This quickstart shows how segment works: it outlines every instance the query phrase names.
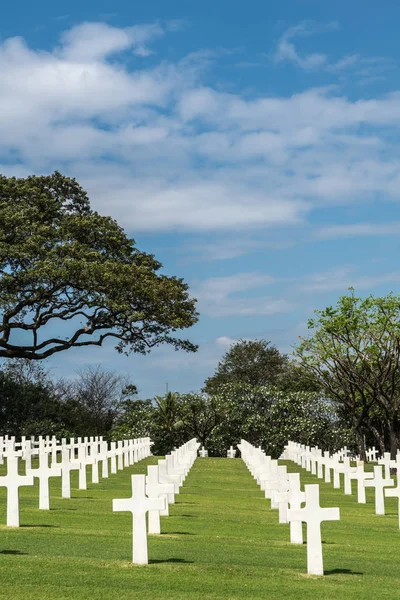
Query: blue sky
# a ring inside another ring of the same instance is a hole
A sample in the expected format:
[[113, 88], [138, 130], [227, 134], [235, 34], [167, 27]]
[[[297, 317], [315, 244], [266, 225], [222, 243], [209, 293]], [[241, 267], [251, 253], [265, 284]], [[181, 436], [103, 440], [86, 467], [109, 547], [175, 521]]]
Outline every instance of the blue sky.
[[76, 177], [89, 193], [94, 208], [117, 219], [141, 249], [154, 253], [164, 266], [163, 272], [185, 278], [198, 302], [200, 322], [183, 334], [201, 347], [195, 355], [161, 347], [146, 356], [118, 356], [110, 344], [100, 349], [72, 350], [52, 358], [47, 364], [56, 376], [72, 377], [84, 364], [101, 364], [131, 377], [143, 398], [163, 393], [167, 381], [170, 389], [181, 391], [199, 390], [231, 343], [240, 338], [266, 338], [286, 353], [306, 330], [306, 322], [315, 309], [332, 304], [352, 285], [360, 295], [398, 292], [400, 280], [399, 254], [400, 124], [399, 53], [398, 28], [400, 3], [389, 0], [379, 9], [373, 0], [329, 3], [303, 0], [274, 2], [180, 1], [134, 3], [124, 0], [70, 1], [65, 6], [42, 1], [9, 3], [0, 26], [0, 172], [20, 176], [57, 170]]

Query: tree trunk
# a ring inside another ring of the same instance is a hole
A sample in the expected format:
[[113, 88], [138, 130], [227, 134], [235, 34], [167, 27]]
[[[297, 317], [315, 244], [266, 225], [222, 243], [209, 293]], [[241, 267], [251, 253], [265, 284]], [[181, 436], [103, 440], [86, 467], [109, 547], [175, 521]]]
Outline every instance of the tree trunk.
[[365, 439], [365, 437], [363, 431], [357, 430], [356, 435], [358, 439], [358, 447], [360, 456], [360, 460], [367, 462]]
[[383, 435], [378, 431], [375, 427], [371, 426], [370, 429], [376, 440], [381, 455], [382, 457], [385, 451], [385, 443]]
[[391, 459], [394, 460], [396, 459], [397, 449], [398, 445], [397, 434], [396, 430], [395, 423], [391, 422], [389, 426], [390, 427], [389, 431], [390, 447]]

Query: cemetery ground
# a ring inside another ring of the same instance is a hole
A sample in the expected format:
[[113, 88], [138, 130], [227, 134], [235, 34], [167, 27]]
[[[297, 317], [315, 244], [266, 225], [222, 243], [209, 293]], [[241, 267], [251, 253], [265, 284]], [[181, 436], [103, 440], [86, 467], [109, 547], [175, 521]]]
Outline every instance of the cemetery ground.
[[132, 516], [128, 513], [112, 513], [112, 499], [131, 496], [130, 473], [145, 473], [149, 464], [155, 464], [158, 459], [152, 456], [94, 485], [89, 483], [86, 491], [77, 489], [77, 472], [72, 472], [72, 499], [62, 499], [59, 478], [51, 479], [51, 511], [38, 511], [38, 488], [20, 488], [21, 528], [12, 529], [5, 526], [5, 488], [0, 489], [0, 598], [10, 600], [79, 600], [172, 599], [176, 600], [290, 598], [340, 598], [353, 599], [398, 598], [400, 586], [400, 536], [396, 499], [386, 499], [386, 516], [376, 516], [374, 512], [373, 489], [367, 489], [367, 505], [357, 505], [355, 494], [348, 496], [291, 463], [286, 461], [289, 471], [301, 471], [301, 483], [321, 483], [321, 506], [340, 506], [341, 521], [322, 523], [325, 577], [306, 575], [306, 547], [289, 544], [289, 525], [278, 525], [278, 512], [271, 508], [241, 459], [197, 459], [170, 511], [170, 516], [161, 518], [161, 536], [149, 536], [149, 566], [132, 565]]

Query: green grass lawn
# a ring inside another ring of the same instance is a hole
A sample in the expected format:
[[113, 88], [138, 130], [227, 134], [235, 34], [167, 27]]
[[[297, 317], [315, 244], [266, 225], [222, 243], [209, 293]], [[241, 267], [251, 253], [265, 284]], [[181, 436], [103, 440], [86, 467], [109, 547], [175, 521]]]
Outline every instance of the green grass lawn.
[[[400, 598], [400, 537], [395, 499], [387, 499], [387, 516], [374, 516], [373, 489], [367, 489], [367, 505], [357, 505], [355, 493], [350, 497], [328, 484], [321, 483], [321, 506], [341, 506], [341, 521], [323, 523], [325, 577], [306, 576], [306, 546], [289, 545], [289, 525], [278, 525], [278, 511], [272, 510], [242, 461], [238, 459], [197, 459], [168, 516], [161, 518], [162, 536], [149, 536], [149, 566], [136, 566], [131, 564], [132, 528], [129, 513], [112, 513], [112, 498], [130, 497], [130, 473], [145, 473], [147, 465], [156, 463], [157, 459], [152, 457], [95, 485], [88, 484], [88, 491], [77, 491], [77, 473], [73, 472], [73, 499], [61, 500], [60, 479], [52, 479], [51, 511], [38, 511], [38, 488], [22, 488], [20, 494], [20, 529], [5, 528], [5, 488], [0, 489], [0, 598], [10, 600], [79, 600], [172, 599], [176, 600], [301, 598], [372, 599]], [[302, 483], [317, 483], [318, 479], [302, 470]], [[290, 471], [300, 470], [293, 463], [287, 463]]]

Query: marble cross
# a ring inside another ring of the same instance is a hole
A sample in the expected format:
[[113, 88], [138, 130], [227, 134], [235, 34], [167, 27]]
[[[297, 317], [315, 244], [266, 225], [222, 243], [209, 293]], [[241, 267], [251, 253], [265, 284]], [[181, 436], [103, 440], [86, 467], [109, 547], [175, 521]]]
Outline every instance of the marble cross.
[[390, 452], [385, 452], [383, 456], [383, 458], [379, 459], [378, 462], [379, 465], [383, 465], [385, 469], [385, 479], [386, 479], [390, 478], [390, 469], [392, 465], [391, 454]]
[[[288, 500], [290, 509], [301, 509], [301, 504], [305, 502], [306, 500], [305, 492], [302, 492], [300, 488], [300, 479], [298, 479], [298, 484], [297, 484], [289, 490]], [[290, 520], [290, 543], [297, 544], [303, 544], [303, 534], [302, 521]], [[292, 474], [289, 474], [289, 478]], [[287, 519], [287, 512], [286, 517]]]
[[67, 448], [62, 448], [61, 455], [62, 459], [59, 465], [61, 469], [62, 483], [62, 498], [68, 499], [71, 498], [70, 471], [72, 470], [79, 469], [80, 465], [70, 460], [70, 450]]
[[168, 499], [168, 494], [174, 494], [174, 483], [159, 483], [159, 469], [157, 465], [152, 465], [148, 467], [148, 473], [146, 479], [146, 495], [150, 498], [164, 497], [166, 501], [164, 510], [149, 510], [148, 521], [148, 533], [153, 534], [160, 534], [160, 516], [169, 516]]
[[203, 458], [208, 457], [208, 452], [204, 447], [203, 445], [201, 449], [199, 452], [199, 456]]
[[49, 467], [48, 460], [48, 454], [42, 451], [39, 455], [39, 467], [35, 469], [31, 469], [28, 474], [39, 479], [39, 510], [50, 510], [49, 495], [49, 477], [60, 477], [62, 474], [62, 469], [59, 467]]
[[123, 470], [124, 466], [123, 461], [123, 441], [118, 441], [117, 444], [117, 469], [119, 470]]
[[398, 475], [397, 478], [397, 486], [393, 488], [384, 490], [386, 497], [396, 497], [398, 500], [398, 507], [399, 527], [400, 530], [400, 479]]
[[374, 478], [364, 480], [364, 487], [375, 487], [375, 514], [383, 515], [385, 514], [384, 493], [384, 487], [391, 487], [394, 485], [394, 481], [389, 478], [382, 478], [382, 466], [374, 466]]
[[331, 462], [333, 469], [333, 487], [336, 489], [340, 489], [340, 471], [341, 469], [338, 456], [337, 454], [332, 457], [332, 462]]
[[284, 487], [288, 489], [283, 491], [279, 491], [274, 493], [274, 501], [278, 503], [279, 517], [279, 523], [288, 523], [287, 516], [287, 512], [289, 504], [291, 490], [297, 489], [300, 490], [300, 473], [291, 473], [287, 475], [287, 478]]
[[116, 442], [111, 442], [110, 447], [108, 454], [111, 459], [110, 464], [111, 474], [116, 474], [117, 472], [117, 460], [116, 456], [117, 456]]
[[364, 465], [359, 465], [354, 472], [349, 474], [349, 477], [351, 480], [354, 479], [357, 481], [357, 499], [358, 503], [366, 504], [366, 499], [364, 481], [367, 479], [373, 479], [373, 472], [364, 472]]
[[351, 467], [350, 463], [350, 459], [348, 457], [344, 457], [343, 462], [337, 464], [335, 468], [338, 473], [344, 473], [344, 491], [345, 495], [352, 495], [352, 492], [350, 475], [355, 473], [357, 468], [355, 467]]
[[172, 474], [168, 473], [167, 468], [167, 463], [165, 459], [161, 459], [158, 461], [159, 473], [159, 481], [162, 483], [174, 483], [174, 493], [168, 493], [168, 503], [171, 504], [175, 503], [175, 494], [179, 494], [179, 489], [182, 482], [181, 475]]
[[236, 456], [236, 450], [232, 447], [234, 446], [230, 446], [230, 448], [227, 452], [227, 458], [235, 458]]
[[78, 464], [79, 468], [79, 481], [78, 486], [80, 490], [87, 490], [87, 477], [86, 466], [88, 463], [88, 458], [86, 455], [86, 445], [83, 444], [78, 447], [78, 457], [74, 463]]
[[324, 476], [324, 480], [327, 484], [331, 482], [331, 471], [332, 459], [331, 459], [329, 451], [325, 451], [324, 454], [324, 459], [323, 459], [325, 471]]
[[18, 457], [9, 455], [7, 457], [7, 475], [0, 477], [0, 487], [7, 487], [7, 526], [12, 527], [19, 527], [19, 487], [24, 486], [29, 486], [33, 485], [33, 476], [30, 475], [24, 476], [19, 475], [18, 470]]
[[321, 522], [329, 520], [340, 520], [340, 514], [339, 508], [321, 508], [319, 502], [319, 484], [305, 485], [306, 507], [298, 509], [290, 509], [287, 511], [288, 521], [301, 521], [307, 523], [307, 573], [313, 575], [323, 575], [323, 561], [321, 531]]
[[379, 453], [376, 449], [374, 445], [373, 448], [367, 451], [367, 454], [368, 460], [372, 461], [376, 461]]
[[98, 460], [101, 461], [102, 469], [102, 478], [107, 478], [109, 477], [108, 460], [108, 443], [106, 442], [101, 442], [101, 446], [100, 450], [98, 454]]
[[148, 564], [148, 553], [146, 523], [146, 512], [152, 510], [164, 510], [166, 502], [165, 497], [147, 498], [145, 494], [145, 475], [132, 475], [132, 497], [128, 498], [113, 500], [113, 512], [131, 512], [133, 519], [133, 557], [132, 562], [136, 564]]

